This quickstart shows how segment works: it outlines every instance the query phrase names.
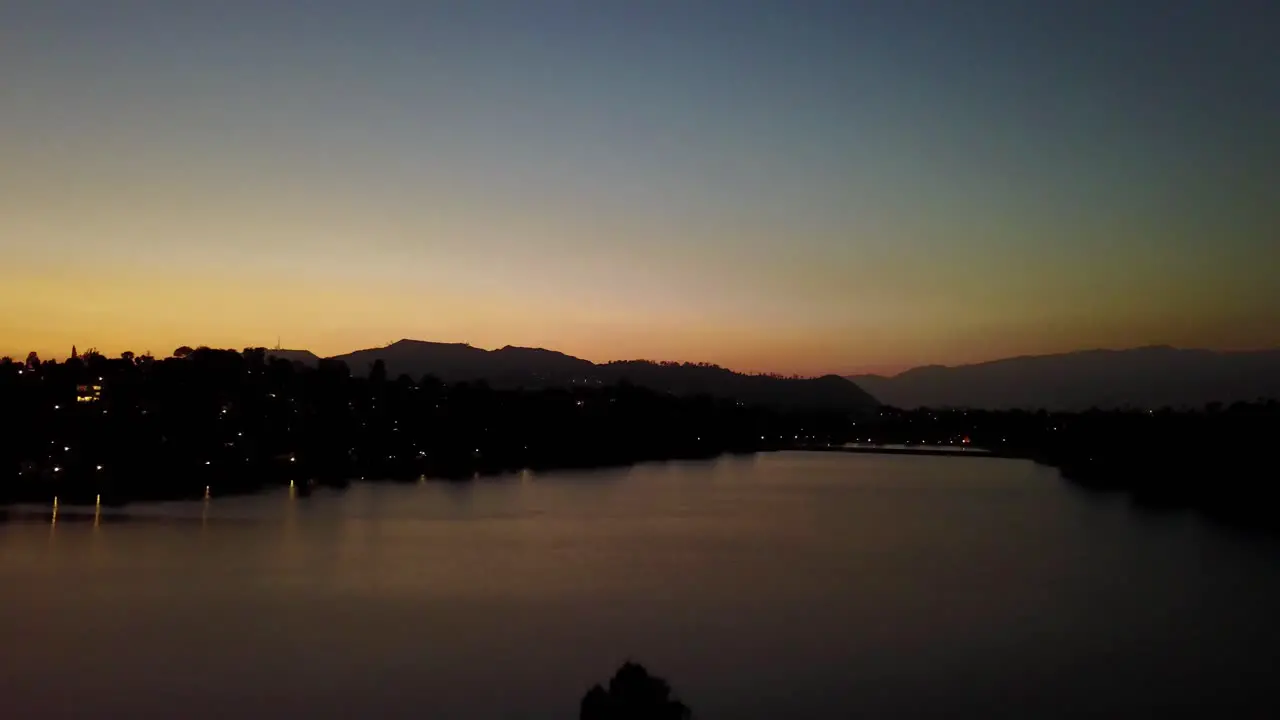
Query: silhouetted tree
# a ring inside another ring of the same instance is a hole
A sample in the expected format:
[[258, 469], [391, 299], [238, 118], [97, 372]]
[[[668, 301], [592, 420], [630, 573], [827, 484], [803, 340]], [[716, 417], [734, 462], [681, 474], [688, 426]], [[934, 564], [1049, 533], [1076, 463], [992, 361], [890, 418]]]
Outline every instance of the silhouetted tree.
[[40, 360], [37, 353], [35, 351], [31, 351], [28, 355], [26, 361], [26, 365], [30, 368], [35, 368], [39, 366], [41, 361]]
[[186, 358], [191, 355], [194, 351], [191, 347], [183, 345], [173, 351], [173, 357], [183, 359], [181, 358]]
[[387, 373], [385, 361], [380, 358], [374, 361], [370, 367], [369, 380], [376, 385], [380, 385], [385, 384], [387, 377]]
[[583, 697], [580, 707], [580, 720], [687, 720], [692, 717], [690, 709], [677, 699], [672, 698], [670, 685], [661, 678], [650, 675], [644, 667], [636, 663], [626, 662], [611, 679], [607, 690], [598, 684], [592, 687]]

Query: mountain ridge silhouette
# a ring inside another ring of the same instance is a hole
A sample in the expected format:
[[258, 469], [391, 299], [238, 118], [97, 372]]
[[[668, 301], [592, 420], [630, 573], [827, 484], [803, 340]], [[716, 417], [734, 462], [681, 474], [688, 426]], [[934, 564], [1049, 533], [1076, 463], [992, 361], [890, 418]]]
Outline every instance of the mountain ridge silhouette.
[[445, 343], [404, 338], [385, 346], [363, 349], [322, 359], [306, 350], [268, 350], [266, 354], [311, 365], [324, 361], [343, 361], [355, 375], [367, 375], [375, 362], [381, 360], [390, 378], [405, 374], [417, 380], [428, 374], [446, 383], [483, 381], [498, 388], [526, 387], [533, 388], [612, 384], [625, 381], [641, 387], [683, 395], [705, 395], [786, 409], [826, 409], [868, 414], [879, 406], [879, 401], [855, 383], [834, 374], [810, 378], [785, 378], [777, 376], [745, 374], [706, 363], [680, 363], [630, 360], [596, 363], [551, 349], [508, 345], [490, 351], [464, 343]]
[[962, 407], [998, 410], [1017, 409], [1075, 410], [1124, 408], [1201, 407], [1214, 402], [1225, 403], [1280, 397], [1280, 350], [1222, 351], [1154, 345], [1127, 349], [1094, 349], [1043, 355], [1025, 355], [957, 366], [928, 365], [912, 368], [892, 376], [865, 374], [844, 376], [886, 404], [905, 408], [928, 407]]

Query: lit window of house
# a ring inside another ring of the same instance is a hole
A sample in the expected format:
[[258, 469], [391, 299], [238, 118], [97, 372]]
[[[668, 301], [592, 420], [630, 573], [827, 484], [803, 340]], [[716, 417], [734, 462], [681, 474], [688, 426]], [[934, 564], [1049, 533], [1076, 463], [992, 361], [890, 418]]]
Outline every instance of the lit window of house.
[[101, 399], [102, 387], [100, 384], [82, 384], [77, 386], [77, 401], [82, 403], [87, 402], [96, 402]]

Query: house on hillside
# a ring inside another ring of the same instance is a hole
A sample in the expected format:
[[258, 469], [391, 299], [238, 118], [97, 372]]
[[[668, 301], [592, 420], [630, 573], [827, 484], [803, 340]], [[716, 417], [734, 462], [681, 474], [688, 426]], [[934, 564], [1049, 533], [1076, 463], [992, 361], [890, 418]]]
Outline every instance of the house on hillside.
[[92, 383], [94, 384], [81, 384], [77, 385], [77, 396], [76, 398], [78, 403], [86, 403], [97, 402], [101, 400], [102, 392], [102, 384]]

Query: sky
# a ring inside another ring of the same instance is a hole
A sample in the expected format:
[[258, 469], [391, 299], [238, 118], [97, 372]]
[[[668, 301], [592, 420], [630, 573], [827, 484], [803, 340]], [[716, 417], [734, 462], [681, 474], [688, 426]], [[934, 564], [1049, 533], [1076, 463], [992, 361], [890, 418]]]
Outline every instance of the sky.
[[1082, 0], [1071, 2], [888, 0], [581, 0], [355, 1], [18, 0], [0, 3], [0, 354], [66, 356], [72, 347], [167, 354], [180, 345], [283, 346], [336, 354], [409, 337], [482, 346], [539, 345], [597, 361], [633, 358], [707, 361], [742, 370], [811, 374], [964, 363], [1018, 354], [1157, 344], [1233, 349], [1280, 347], [1280, 5], [1266, 0]]

